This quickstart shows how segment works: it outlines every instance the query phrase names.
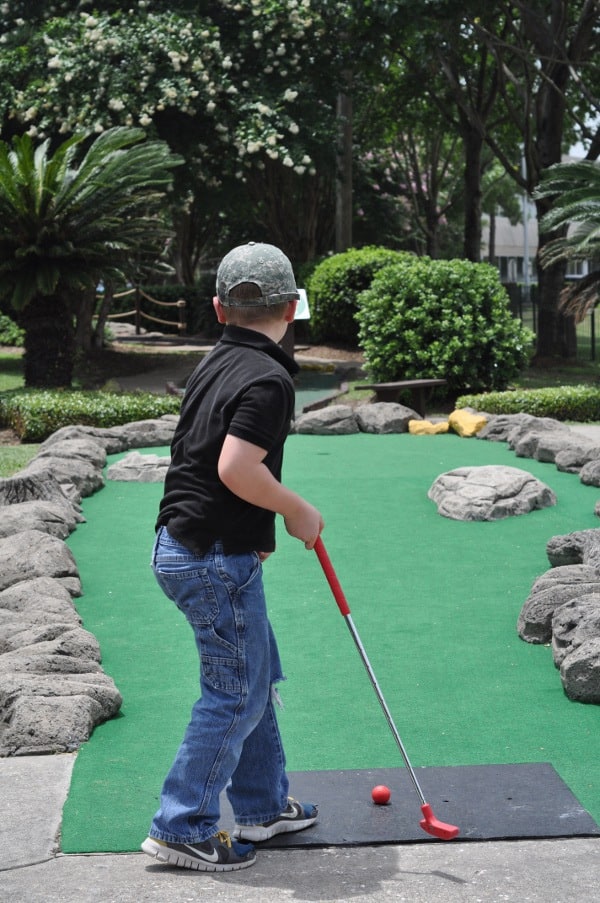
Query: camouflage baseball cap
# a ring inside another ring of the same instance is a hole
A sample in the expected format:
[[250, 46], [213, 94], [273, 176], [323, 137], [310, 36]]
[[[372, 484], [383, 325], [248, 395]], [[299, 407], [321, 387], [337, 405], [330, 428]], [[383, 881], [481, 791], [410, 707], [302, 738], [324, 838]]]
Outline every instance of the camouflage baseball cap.
[[[232, 249], [222, 260], [218, 268], [216, 286], [218, 298], [224, 307], [256, 307], [269, 306], [300, 299], [290, 261], [282, 251], [270, 244], [250, 242]], [[230, 297], [231, 290], [243, 283], [253, 283], [257, 289], [256, 298], [242, 301]]]

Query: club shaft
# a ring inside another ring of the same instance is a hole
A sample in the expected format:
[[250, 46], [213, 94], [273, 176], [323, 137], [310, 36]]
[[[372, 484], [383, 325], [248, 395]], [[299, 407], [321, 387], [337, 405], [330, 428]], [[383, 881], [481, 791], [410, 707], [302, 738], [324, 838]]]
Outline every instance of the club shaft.
[[379, 702], [408, 771], [416, 791], [423, 805], [427, 803], [408, 756], [401, 738], [395, 724], [388, 706], [386, 702], [362, 642], [354, 624], [350, 613], [343, 615], [361, 658]]

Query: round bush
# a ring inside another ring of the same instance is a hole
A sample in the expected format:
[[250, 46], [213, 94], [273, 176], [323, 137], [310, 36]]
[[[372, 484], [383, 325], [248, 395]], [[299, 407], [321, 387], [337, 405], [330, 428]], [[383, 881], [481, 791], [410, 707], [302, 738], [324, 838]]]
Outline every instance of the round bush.
[[508, 296], [500, 282], [498, 271], [487, 264], [478, 264], [463, 260], [432, 260], [428, 258], [412, 259], [383, 269], [374, 279], [370, 288], [361, 294], [358, 307], [359, 343], [364, 352], [368, 371], [378, 382], [415, 378], [441, 378], [446, 380], [449, 396], [464, 390], [503, 389], [529, 361], [533, 346], [533, 334], [510, 314]]
[[356, 347], [358, 339], [358, 327], [355, 318], [359, 294], [369, 287], [375, 274], [384, 267], [413, 257], [409, 254], [380, 247], [369, 246], [359, 249], [352, 249], [325, 259], [314, 269], [306, 284], [311, 315], [310, 322], [310, 333], [313, 340], [318, 342], [331, 341]]

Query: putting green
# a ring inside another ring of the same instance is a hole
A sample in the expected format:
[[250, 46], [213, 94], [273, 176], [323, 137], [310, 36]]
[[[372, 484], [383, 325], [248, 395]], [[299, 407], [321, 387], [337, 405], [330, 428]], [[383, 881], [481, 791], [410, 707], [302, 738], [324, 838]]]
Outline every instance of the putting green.
[[[535, 578], [549, 569], [544, 547], [551, 536], [598, 526], [593, 510], [599, 492], [551, 465], [515, 457], [505, 445], [456, 436], [360, 435], [336, 437], [291, 436], [287, 442], [285, 480], [321, 508], [326, 522], [325, 543], [352, 610], [354, 620], [414, 766], [550, 762], [595, 820], [600, 820], [600, 767], [597, 756], [600, 709], [567, 700], [549, 648], [522, 643], [515, 630], [517, 616]], [[83, 503], [86, 522], [68, 540], [80, 570], [84, 596], [76, 602], [85, 625], [101, 643], [104, 670], [113, 677], [124, 698], [120, 716], [97, 728], [78, 754], [63, 820], [62, 849], [66, 852], [138, 850], [156, 806], [161, 783], [183, 733], [198, 687], [198, 667], [192, 635], [185, 621], [155, 585], [149, 565], [155, 515], [162, 490], [161, 484], [111, 483]], [[287, 535], [280, 524], [277, 551], [265, 564], [266, 591], [288, 681], [281, 688], [285, 706], [280, 721], [291, 771], [397, 767], [401, 758], [315, 555]], [[559, 499], [555, 507], [491, 523], [463, 523], [440, 517], [426, 492], [439, 474], [463, 465], [504, 464], [529, 471], [552, 487]], [[168, 454], [168, 449], [148, 449], [149, 453]]]

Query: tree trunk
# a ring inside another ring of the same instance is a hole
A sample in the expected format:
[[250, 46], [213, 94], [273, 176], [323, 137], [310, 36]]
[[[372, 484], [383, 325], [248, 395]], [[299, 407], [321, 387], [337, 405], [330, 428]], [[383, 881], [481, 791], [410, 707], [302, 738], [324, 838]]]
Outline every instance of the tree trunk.
[[336, 187], [336, 252], [343, 252], [352, 246], [353, 157], [353, 139], [352, 135], [353, 121], [352, 99], [350, 95], [339, 93], [337, 105], [338, 132], [337, 172]]
[[67, 303], [61, 298], [40, 296], [30, 302], [22, 313], [21, 324], [25, 330], [24, 351], [24, 376], [25, 386], [31, 388], [70, 388], [72, 383], [75, 350], [73, 317]]
[[76, 349], [84, 351], [90, 350], [92, 344], [93, 326], [92, 326], [96, 303], [96, 293], [95, 289], [88, 289], [81, 294], [76, 317], [75, 337], [74, 339]]
[[463, 253], [465, 258], [473, 262], [481, 262], [481, 218], [482, 214], [481, 163], [483, 140], [479, 132], [468, 125], [463, 116], [461, 116], [462, 124], [461, 129], [465, 150], [464, 189], [464, 203], [465, 209]]
[[496, 209], [494, 205], [489, 215], [489, 231], [488, 254], [488, 260], [489, 264], [496, 266]]

